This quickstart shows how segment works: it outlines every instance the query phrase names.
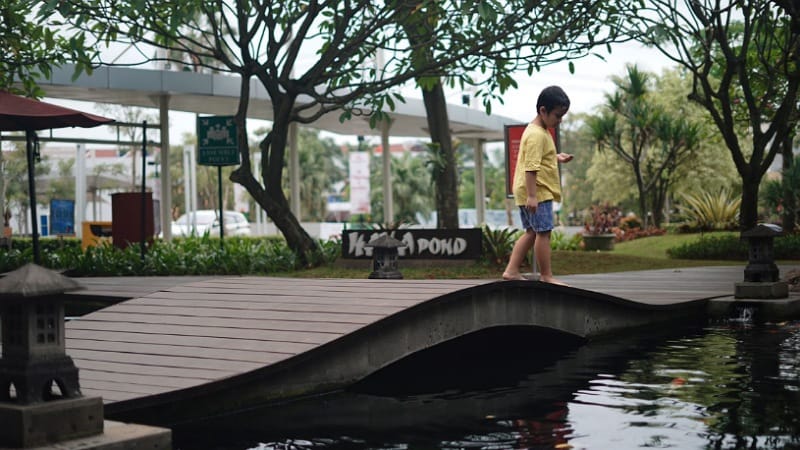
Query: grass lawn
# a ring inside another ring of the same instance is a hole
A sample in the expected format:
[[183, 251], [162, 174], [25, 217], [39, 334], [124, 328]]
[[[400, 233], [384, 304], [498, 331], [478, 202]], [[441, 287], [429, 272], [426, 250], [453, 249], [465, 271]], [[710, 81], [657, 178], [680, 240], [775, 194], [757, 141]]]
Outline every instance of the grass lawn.
[[[746, 265], [746, 261], [681, 260], [668, 258], [666, 249], [701, 238], [699, 234], [668, 234], [663, 236], [654, 236], [616, 244], [614, 250], [609, 252], [563, 251], [554, 251], [552, 255], [553, 272], [557, 275], [583, 274], [688, 267], [725, 265]], [[467, 265], [453, 265], [433, 262], [424, 267], [404, 267], [402, 258], [399, 263], [399, 268], [405, 279], [451, 279], [500, 278], [504, 267], [481, 262]], [[365, 278], [371, 271], [371, 261], [363, 260], [363, 269], [344, 268], [334, 265], [282, 274], [286, 276], [317, 278]]]

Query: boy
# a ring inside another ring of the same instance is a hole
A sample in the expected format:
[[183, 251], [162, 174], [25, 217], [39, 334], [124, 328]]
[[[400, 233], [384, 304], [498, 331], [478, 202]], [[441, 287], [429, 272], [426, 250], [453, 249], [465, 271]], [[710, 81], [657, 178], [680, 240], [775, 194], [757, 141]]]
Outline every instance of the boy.
[[503, 276], [503, 280], [519, 280], [524, 279], [518, 270], [527, 253], [533, 248], [540, 275], [540, 281], [557, 284], [565, 284], [554, 278], [551, 266], [550, 234], [553, 227], [553, 213], [552, 202], [561, 200], [561, 193], [558, 163], [565, 163], [572, 160], [574, 156], [563, 153], [557, 153], [553, 139], [548, 129], [555, 128], [560, 124], [570, 105], [570, 101], [563, 89], [557, 86], [551, 86], [544, 89], [539, 95], [536, 107], [537, 115], [527, 127], [522, 135], [513, 182], [513, 194], [519, 210], [525, 232], [516, 242]]

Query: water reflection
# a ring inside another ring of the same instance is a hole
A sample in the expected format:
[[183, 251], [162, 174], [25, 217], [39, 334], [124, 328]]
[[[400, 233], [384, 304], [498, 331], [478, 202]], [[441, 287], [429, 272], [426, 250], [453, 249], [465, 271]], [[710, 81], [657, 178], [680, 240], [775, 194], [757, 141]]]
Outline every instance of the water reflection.
[[407, 360], [371, 377], [348, 391], [267, 406], [175, 430], [176, 448], [205, 450], [284, 449], [512, 449], [525, 448], [617, 449], [638, 448], [719, 449], [749, 448], [770, 449], [800, 448], [800, 322], [757, 326], [739, 323], [675, 330], [668, 335], [653, 335], [651, 330], [606, 341], [583, 343], [538, 329], [495, 330], [454, 342]]

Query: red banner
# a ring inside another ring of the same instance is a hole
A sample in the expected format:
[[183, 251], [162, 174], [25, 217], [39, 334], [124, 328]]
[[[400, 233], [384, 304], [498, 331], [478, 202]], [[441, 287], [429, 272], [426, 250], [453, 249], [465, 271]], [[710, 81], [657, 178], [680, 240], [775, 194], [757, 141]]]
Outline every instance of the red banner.
[[[513, 198], [513, 181], [522, 135], [528, 124], [521, 124], [517, 125], [505, 125], [505, 146], [506, 168], [506, 194], [508, 198]], [[558, 151], [557, 129], [549, 129], [555, 143]]]

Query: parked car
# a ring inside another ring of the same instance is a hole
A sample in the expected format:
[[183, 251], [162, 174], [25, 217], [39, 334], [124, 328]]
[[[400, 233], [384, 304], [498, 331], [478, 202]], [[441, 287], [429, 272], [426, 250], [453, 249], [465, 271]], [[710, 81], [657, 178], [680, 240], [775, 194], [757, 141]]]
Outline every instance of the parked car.
[[[213, 237], [219, 235], [220, 227], [218, 216], [219, 211], [215, 210], [198, 210], [191, 214], [183, 214], [175, 221], [171, 225], [172, 236], [189, 236], [194, 235], [201, 236], [208, 232]], [[250, 224], [242, 213], [234, 211], [224, 211], [224, 219], [225, 227], [224, 236], [251, 236], [251, 231]]]

